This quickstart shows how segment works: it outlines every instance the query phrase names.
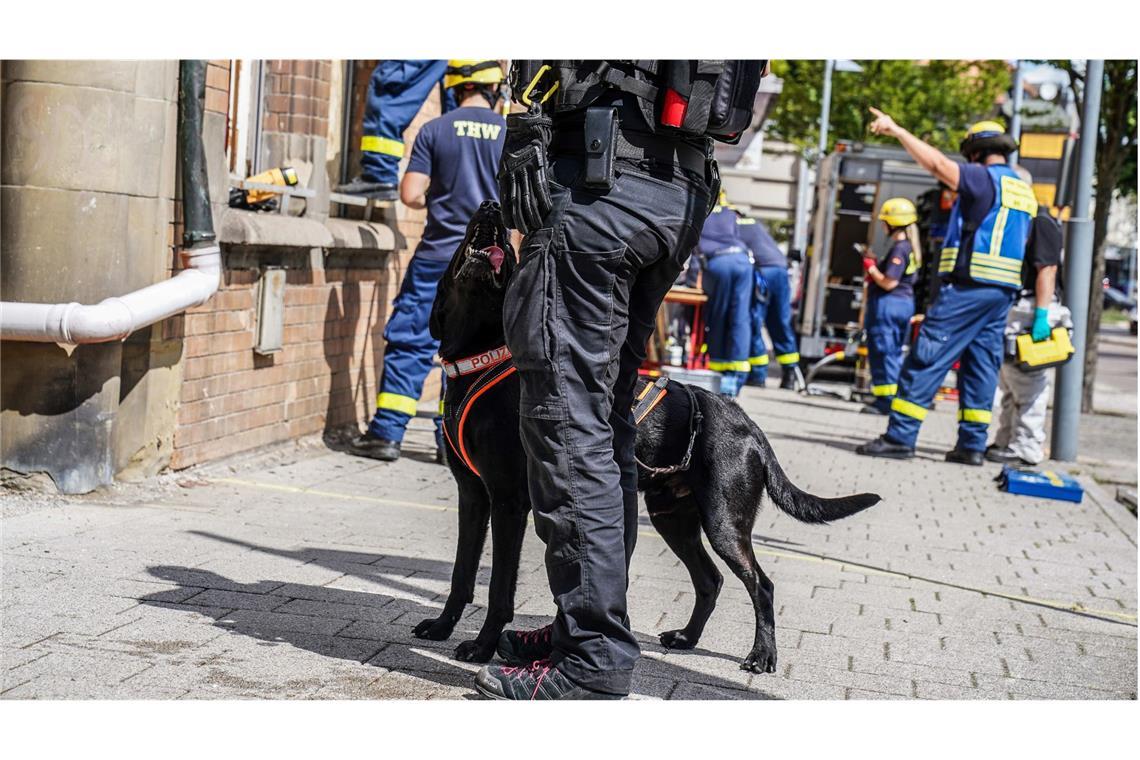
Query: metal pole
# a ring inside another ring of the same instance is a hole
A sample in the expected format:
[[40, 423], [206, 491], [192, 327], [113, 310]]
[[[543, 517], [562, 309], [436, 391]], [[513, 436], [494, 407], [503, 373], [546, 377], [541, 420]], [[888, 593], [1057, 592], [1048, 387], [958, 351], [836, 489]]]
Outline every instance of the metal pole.
[[801, 153], [797, 162], [797, 177], [796, 208], [793, 232], [792, 249], [798, 252], [802, 261], [806, 256], [806, 244], [808, 216], [811, 205], [811, 195], [809, 171], [807, 158]]
[[832, 84], [832, 77], [835, 61], [828, 58], [825, 63], [823, 89], [821, 103], [820, 130], [818, 148], [818, 161], [826, 154], [829, 126], [831, 92]]
[[[1021, 135], [1021, 112], [1023, 105], [1023, 81], [1022, 62], [1018, 60], [1014, 62], [1015, 66], [1013, 85], [1012, 115], [1010, 126], [1010, 134], [1016, 143], [1020, 143]], [[1017, 164], [1020, 151], [1014, 151], [1009, 158], [1010, 164]]]
[[1076, 190], [1072, 214], [1068, 223], [1068, 249], [1064, 263], [1064, 294], [1072, 314], [1074, 355], [1067, 363], [1058, 368], [1054, 401], [1052, 458], [1059, 461], [1074, 461], [1077, 454], [1090, 294], [1093, 251], [1093, 226], [1089, 214], [1096, 148], [1103, 74], [1103, 60], [1087, 60], [1083, 109], [1081, 119]]

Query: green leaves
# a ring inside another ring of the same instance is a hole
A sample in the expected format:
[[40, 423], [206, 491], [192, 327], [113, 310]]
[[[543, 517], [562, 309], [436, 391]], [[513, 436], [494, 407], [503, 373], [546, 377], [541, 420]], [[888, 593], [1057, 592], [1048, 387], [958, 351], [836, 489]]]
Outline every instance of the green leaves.
[[[894, 142], [888, 138], [876, 137], [866, 130], [872, 119], [868, 107], [874, 105], [892, 116], [900, 125], [940, 148], [954, 150], [971, 122], [996, 113], [996, 99], [1011, 86], [1011, 71], [1006, 61], [962, 61], [858, 60], [864, 71], [857, 73], [833, 72], [829, 149], [840, 139], [874, 142]], [[818, 141], [824, 66], [823, 60], [774, 61], [773, 72], [785, 82], [767, 126], [768, 135], [805, 147]]]

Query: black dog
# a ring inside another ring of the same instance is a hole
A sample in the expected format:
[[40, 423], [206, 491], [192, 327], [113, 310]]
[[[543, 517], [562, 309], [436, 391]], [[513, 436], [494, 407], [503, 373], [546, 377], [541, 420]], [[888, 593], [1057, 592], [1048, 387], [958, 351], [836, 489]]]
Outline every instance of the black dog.
[[[502, 628], [512, 620], [519, 559], [529, 508], [524, 452], [518, 435], [519, 381], [505, 348], [502, 311], [505, 288], [516, 264], [498, 204], [485, 201], [469, 223], [465, 238], [441, 281], [430, 319], [431, 334], [441, 341], [439, 353], [448, 372], [444, 403], [449, 462], [459, 490], [459, 538], [450, 594], [440, 617], [420, 622], [413, 630], [416, 637], [438, 640], [447, 639], [473, 595], [479, 561], [489, 522], [493, 537], [493, 560], [486, 620], [476, 640], [461, 643], [455, 652], [459, 660], [485, 662], [493, 656]], [[640, 484], [653, 525], [689, 570], [697, 598], [687, 626], [659, 634], [664, 647], [683, 649], [695, 647], [713, 610], [723, 579], [701, 542], [702, 529], [716, 552], [744, 584], [753, 602], [756, 620], [754, 645], [740, 667], [755, 672], [774, 672], [776, 660], [772, 582], [763, 574], [753, 551], [751, 533], [764, 491], [781, 510], [802, 522], [821, 523], [847, 517], [877, 503], [881, 497], [870, 493], [826, 500], [798, 490], [785, 476], [765, 436], [738, 405], [711, 393], [670, 381], [660, 381], [651, 388], [640, 381], [636, 449]]]

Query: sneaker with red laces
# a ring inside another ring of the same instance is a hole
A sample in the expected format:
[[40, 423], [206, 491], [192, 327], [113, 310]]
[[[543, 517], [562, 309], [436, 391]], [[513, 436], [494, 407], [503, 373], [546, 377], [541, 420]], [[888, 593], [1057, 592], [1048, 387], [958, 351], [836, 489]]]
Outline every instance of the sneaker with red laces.
[[502, 632], [497, 645], [497, 652], [500, 658], [511, 665], [523, 665], [550, 658], [553, 650], [552, 641], [552, 623], [543, 627], [532, 630], [510, 630]]
[[540, 660], [532, 663], [529, 667], [488, 665], [480, 669], [475, 678], [475, 689], [489, 699], [526, 701], [535, 700], [621, 700], [624, 696], [589, 690], [574, 683], [547, 660]]

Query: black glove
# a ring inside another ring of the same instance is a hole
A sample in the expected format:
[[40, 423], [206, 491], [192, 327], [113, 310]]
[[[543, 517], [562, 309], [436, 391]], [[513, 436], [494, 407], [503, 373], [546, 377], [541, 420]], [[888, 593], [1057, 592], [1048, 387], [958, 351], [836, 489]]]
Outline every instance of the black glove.
[[552, 120], [536, 110], [525, 113], [514, 113], [507, 116], [507, 132], [498, 174], [500, 201], [507, 225], [520, 231], [525, 235], [541, 227], [552, 206], [548, 185], [549, 169], [546, 152], [552, 137]]

